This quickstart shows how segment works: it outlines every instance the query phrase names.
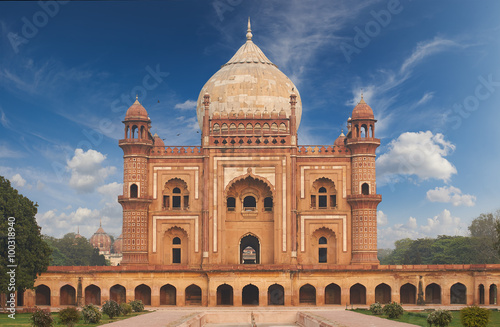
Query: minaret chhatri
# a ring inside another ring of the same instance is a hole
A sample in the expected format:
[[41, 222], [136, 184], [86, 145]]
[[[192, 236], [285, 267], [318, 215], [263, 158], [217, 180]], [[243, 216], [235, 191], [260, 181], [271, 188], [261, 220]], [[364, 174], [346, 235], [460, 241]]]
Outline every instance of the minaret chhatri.
[[376, 156], [375, 151], [380, 144], [380, 140], [375, 138], [375, 122], [373, 111], [370, 107], [364, 100], [361, 93], [361, 100], [353, 110], [351, 118], [348, 122], [349, 126], [349, 131], [346, 144], [351, 151], [351, 194], [346, 198], [351, 207], [351, 227], [352, 253], [351, 264], [378, 264], [377, 253], [377, 207], [381, 200], [381, 195], [376, 194], [376, 181], [375, 162]]

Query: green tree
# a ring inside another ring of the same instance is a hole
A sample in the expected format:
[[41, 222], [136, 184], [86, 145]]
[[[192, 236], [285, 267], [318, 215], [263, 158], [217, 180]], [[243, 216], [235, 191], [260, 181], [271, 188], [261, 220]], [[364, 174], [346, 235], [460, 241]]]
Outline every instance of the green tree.
[[[35, 218], [37, 211], [37, 204], [35, 204], [12, 187], [8, 180], [0, 175], [0, 255], [0, 293], [6, 294], [11, 292], [8, 271], [15, 269], [15, 288], [21, 291], [32, 288], [38, 275], [47, 270], [49, 264], [51, 251], [50, 247], [44, 242], [40, 233], [41, 229], [38, 225]], [[12, 237], [15, 233], [15, 255], [13, 263], [10, 261], [9, 252], [9, 244], [12, 250]], [[16, 268], [11, 268], [7, 265], [17, 265]], [[15, 217], [15, 222], [11, 217]]]
[[45, 241], [53, 248], [53, 254], [51, 258], [51, 265], [58, 266], [103, 266], [108, 264], [104, 256], [99, 254], [99, 250], [93, 247], [85, 237], [76, 237], [76, 233], [68, 233], [59, 239], [48, 236], [44, 236]]

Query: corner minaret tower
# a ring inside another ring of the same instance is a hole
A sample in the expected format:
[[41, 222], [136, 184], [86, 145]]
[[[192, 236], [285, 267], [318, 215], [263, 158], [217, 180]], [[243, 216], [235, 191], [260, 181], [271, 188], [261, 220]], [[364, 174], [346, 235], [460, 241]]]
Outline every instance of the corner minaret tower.
[[153, 138], [150, 132], [151, 122], [146, 110], [137, 99], [127, 111], [124, 121], [125, 127], [125, 138], [119, 141], [119, 145], [122, 149], [124, 153], [124, 171], [123, 194], [118, 199], [123, 208], [123, 257], [122, 264], [148, 264], [148, 207], [152, 200], [148, 193], [147, 157], [153, 146]]
[[349, 132], [347, 136], [346, 143], [347, 147], [351, 150], [351, 169], [352, 173], [351, 178], [352, 183], [351, 188], [351, 195], [348, 195], [347, 200], [351, 207], [352, 225], [351, 224], [352, 254], [351, 264], [361, 264], [378, 263], [377, 254], [377, 207], [381, 200], [381, 195], [376, 194], [376, 174], [375, 169], [376, 149], [380, 144], [380, 140], [375, 138], [375, 122], [373, 111], [365, 101], [362, 94], [361, 99], [352, 111], [352, 117], [348, 122]]

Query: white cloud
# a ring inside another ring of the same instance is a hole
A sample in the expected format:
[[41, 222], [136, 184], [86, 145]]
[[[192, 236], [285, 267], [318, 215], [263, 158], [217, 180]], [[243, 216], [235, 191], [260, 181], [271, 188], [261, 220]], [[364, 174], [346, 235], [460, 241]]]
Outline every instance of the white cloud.
[[25, 186], [26, 184], [26, 180], [19, 174], [15, 174], [10, 180], [12, 184], [13, 184], [15, 188], [20, 188]]
[[112, 183], [101, 186], [97, 188], [97, 191], [102, 194], [105, 198], [116, 202], [117, 197], [123, 193], [123, 184], [121, 183], [114, 182]]
[[431, 218], [427, 218], [424, 225], [418, 223], [417, 219], [413, 217], [409, 217], [408, 221], [404, 224], [396, 224], [383, 228], [378, 228], [378, 248], [393, 248], [395, 241], [405, 238], [413, 239], [431, 237], [429, 238], [434, 238], [440, 235], [448, 235], [452, 236], [461, 235], [466, 235], [467, 231], [467, 224], [463, 223], [459, 217], [453, 217], [448, 209], [446, 209], [437, 215]]
[[192, 100], [187, 100], [183, 103], [179, 103], [175, 105], [175, 109], [187, 110], [191, 109], [195, 109], [197, 104], [197, 102]]
[[410, 57], [405, 60], [400, 69], [400, 73], [404, 73], [412, 68], [425, 58], [431, 55], [445, 50], [451, 47], [459, 46], [460, 45], [451, 40], [443, 39], [439, 37], [435, 37], [433, 40], [427, 41], [419, 42]]
[[426, 92], [422, 97], [415, 105], [414, 107], [417, 107], [426, 103], [431, 100], [434, 96], [434, 92]]
[[472, 195], [466, 194], [462, 194], [461, 189], [451, 186], [445, 186], [443, 187], [436, 187], [435, 189], [427, 191], [427, 199], [432, 202], [436, 202], [451, 203], [455, 206], [465, 205], [466, 206], [475, 206], [476, 197]]
[[414, 175], [423, 180], [432, 179], [439, 179], [448, 182], [452, 175], [457, 173], [456, 168], [444, 157], [451, 153], [455, 148], [453, 144], [445, 140], [441, 132], [434, 135], [431, 131], [421, 132], [416, 133], [412, 132], [403, 133], [396, 139], [390, 142], [388, 151], [380, 156], [376, 161], [378, 173], [377, 179], [380, 185], [397, 182], [404, 176], [408, 177]]
[[1, 125], [5, 128], [10, 128], [10, 123], [5, 114], [5, 113], [1, 107], [0, 108], [0, 121]]
[[24, 154], [23, 153], [12, 149], [5, 143], [1, 143], [0, 146], [0, 158], [20, 158], [24, 156]]
[[91, 149], [85, 152], [81, 149], [76, 149], [73, 158], [67, 161], [67, 167], [71, 172], [71, 177], [69, 183], [69, 185], [80, 193], [89, 193], [95, 190], [96, 187], [104, 182], [105, 178], [112, 174], [116, 171], [116, 167], [109, 166], [104, 168], [102, 164], [106, 157], [106, 156], [97, 151]]
[[378, 226], [383, 226], [387, 224], [388, 223], [387, 216], [387, 215], [382, 212], [384, 211], [378, 210], [377, 213], [377, 222]]

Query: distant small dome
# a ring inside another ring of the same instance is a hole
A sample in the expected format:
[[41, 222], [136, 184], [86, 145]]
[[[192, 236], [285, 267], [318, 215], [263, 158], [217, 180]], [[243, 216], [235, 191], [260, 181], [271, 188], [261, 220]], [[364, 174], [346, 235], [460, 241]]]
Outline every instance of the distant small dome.
[[346, 137], [343, 132], [344, 131], [342, 131], [338, 138], [335, 140], [334, 145], [335, 146], [343, 146], [345, 145], [345, 141]]
[[154, 146], [164, 147], [165, 145], [162, 139], [155, 133], [154, 138]]
[[149, 120], [149, 118], [148, 114], [146, 110], [140, 103], [136, 97], [136, 101], [129, 108], [126, 113], [125, 120]]
[[374, 116], [373, 111], [369, 105], [364, 101], [363, 97], [362, 96], [360, 102], [356, 105], [352, 112], [352, 120], [374, 120]]
[[109, 253], [111, 248], [111, 237], [105, 232], [101, 226], [100, 226], [98, 230], [94, 233], [90, 239], [90, 243], [94, 248], [98, 248], [100, 252]]

